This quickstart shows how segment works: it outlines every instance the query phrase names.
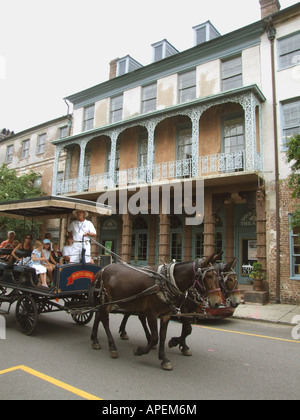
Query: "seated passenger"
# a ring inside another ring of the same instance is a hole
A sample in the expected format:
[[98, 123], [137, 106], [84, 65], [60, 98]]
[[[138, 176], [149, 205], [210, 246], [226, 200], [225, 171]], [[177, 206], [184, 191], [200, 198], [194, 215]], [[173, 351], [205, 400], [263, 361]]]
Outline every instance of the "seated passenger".
[[49, 239], [51, 246], [51, 252], [53, 250], [52, 235], [51, 233], [46, 233], [45, 235], [45, 239]]
[[66, 239], [66, 244], [63, 248], [62, 250], [62, 254], [64, 258], [64, 262], [67, 263], [71, 263], [76, 262], [76, 257], [73, 246], [73, 241], [71, 237], [67, 236]]
[[8, 231], [8, 239], [3, 241], [2, 243], [1, 241], [0, 248], [6, 248], [8, 244], [11, 248], [13, 245], [13, 244], [15, 237], [15, 232], [13, 231]]
[[35, 246], [32, 252], [31, 257], [30, 266], [35, 269], [36, 273], [39, 275], [42, 286], [48, 288], [47, 282], [46, 281], [46, 277], [47, 267], [49, 264], [47, 258], [44, 256], [43, 251], [43, 243], [39, 241], [36, 241]]
[[[11, 253], [6, 255], [1, 255], [0, 259], [1, 259], [2, 262], [7, 262], [11, 263], [13, 262], [13, 258], [11, 254]], [[14, 250], [14, 248], [16, 248], [19, 243], [19, 241], [15, 240], [14, 239], [13, 244], [8, 243], [3, 249], [10, 249], [12, 253], [12, 250]]]
[[[18, 244], [13, 250], [11, 254], [15, 262], [16, 261], [21, 261], [25, 258], [27, 257], [31, 257], [31, 254], [33, 250], [32, 240], [33, 238], [31, 234], [27, 234], [23, 242]], [[22, 251], [23, 255], [21, 257], [17, 256], [16, 251]]]
[[53, 242], [53, 250], [51, 251], [51, 255], [54, 260], [55, 260], [56, 264], [60, 264], [62, 261], [62, 253], [63, 252], [59, 251], [59, 245], [56, 241], [54, 244]]
[[44, 239], [43, 242], [43, 253], [49, 264], [47, 267], [47, 271], [51, 284], [53, 281], [53, 270], [55, 269], [56, 263], [51, 254], [51, 241], [48, 239]]

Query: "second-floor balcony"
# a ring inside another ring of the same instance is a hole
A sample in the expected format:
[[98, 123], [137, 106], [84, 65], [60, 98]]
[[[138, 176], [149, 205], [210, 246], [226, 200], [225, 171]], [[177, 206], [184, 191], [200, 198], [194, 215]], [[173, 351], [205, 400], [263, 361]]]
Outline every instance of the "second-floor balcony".
[[181, 179], [191, 179], [211, 177], [218, 177], [239, 172], [260, 172], [262, 167], [261, 162], [261, 155], [256, 155], [253, 168], [249, 171], [246, 167], [246, 150], [229, 153], [222, 153], [198, 157], [198, 174], [195, 178], [192, 168], [192, 158], [153, 164], [152, 168], [144, 166], [115, 171], [112, 178], [108, 172], [86, 176], [82, 178], [75, 178], [59, 181], [57, 185], [56, 195], [66, 195], [87, 192], [102, 192], [108, 189], [143, 185], [146, 184], [155, 184], [163, 182]]
[[262, 172], [263, 141], [262, 136], [262, 102], [266, 99], [255, 84], [250, 86], [213, 96], [152, 113], [78, 134], [65, 139], [55, 141], [56, 149], [53, 178], [53, 194], [68, 195], [102, 191], [113, 188], [125, 188], [131, 185], [148, 185], [181, 179], [218, 178], [233, 174]]

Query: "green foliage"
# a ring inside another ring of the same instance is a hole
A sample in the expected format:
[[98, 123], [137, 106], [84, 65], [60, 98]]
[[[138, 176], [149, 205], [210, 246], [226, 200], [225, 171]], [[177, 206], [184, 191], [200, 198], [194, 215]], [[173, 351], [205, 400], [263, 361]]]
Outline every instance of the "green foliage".
[[[292, 137], [287, 144], [288, 148], [286, 155], [288, 163], [291, 163], [291, 169], [292, 173], [289, 178], [289, 186], [293, 191], [292, 197], [300, 199], [300, 135], [295, 135], [297, 136]], [[300, 225], [300, 210], [296, 209], [292, 217], [291, 222], [291, 228], [295, 228], [295, 227]]]
[[250, 273], [249, 276], [253, 279], [264, 280], [266, 279], [266, 275], [265, 274], [262, 270], [262, 264], [257, 262], [256, 262], [254, 263], [253, 264], [253, 269]]
[[[35, 186], [35, 181], [39, 178], [39, 174], [32, 171], [17, 177], [16, 170], [7, 168], [7, 165], [3, 164], [0, 168], [0, 202], [28, 198], [32, 198], [45, 195], [41, 188]], [[16, 233], [16, 237], [20, 242], [27, 231], [37, 235], [39, 230], [39, 224], [29, 221], [23, 222], [25, 221], [4, 217], [0, 217], [0, 230], [14, 230]]]
[[41, 196], [46, 194], [39, 188], [34, 185], [35, 181], [39, 178], [39, 174], [31, 171], [18, 177], [15, 170], [7, 168], [7, 165], [3, 164], [0, 168], [0, 201], [5, 201], [19, 199], [36, 197]]

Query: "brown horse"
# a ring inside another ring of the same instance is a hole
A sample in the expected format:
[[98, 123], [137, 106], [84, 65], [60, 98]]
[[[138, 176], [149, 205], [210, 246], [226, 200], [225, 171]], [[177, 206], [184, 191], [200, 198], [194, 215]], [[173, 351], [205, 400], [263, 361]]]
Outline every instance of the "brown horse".
[[[217, 264], [215, 267], [218, 273], [219, 279], [219, 284], [223, 295], [224, 301], [229, 300], [232, 307], [236, 308], [241, 302], [241, 296], [240, 291], [238, 288], [238, 283], [237, 274], [232, 270], [235, 265], [238, 259], [234, 259], [227, 264], [221, 263]], [[191, 334], [192, 330], [192, 319], [187, 317], [182, 317], [182, 331], [180, 337], [172, 337], [168, 344], [169, 348], [175, 347], [178, 345], [183, 355], [187, 356], [191, 356], [192, 354], [189, 348], [186, 343], [186, 338]], [[183, 308], [182, 309], [182, 313], [194, 313], [197, 309], [191, 300], [186, 300]], [[220, 255], [216, 255], [212, 262], [213, 264], [220, 256]]]
[[[241, 303], [241, 296], [238, 284], [237, 274], [233, 270], [233, 269], [238, 259], [234, 259], [226, 264], [222, 263], [216, 264], [215, 268], [218, 273], [219, 283], [224, 300], [225, 305], [228, 300], [234, 309]], [[187, 356], [191, 356], [192, 354], [186, 343], [186, 338], [192, 333], [192, 319], [189, 317], [181, 317], [182, 326], [181, 337], [173, 337], [169, 342], [169, 348], [175, 347], [178, 345], [183, 355]], [[184, 314], [196, 313], [197, 309], [199, 308], [199, 304], [193, 302], [193, 295], [190, 299], [186, 298], [181, 308], [181, 313]], [[119, 332], [122, 339], [128, 339], [128, 337], [125, 329], [127, 321], [131, 314], [129, 313], [124, 315], [124, 317], [120, 326]], [[146, 323], [146, 318], [140, 314], [139, 318], [143, 326], [148, 343], [150, 339], [150, 333]], [[211, 262], [213, 264], [221, 257], [222, 253], [221, 254], [215, 255]]]
[[[171, 370], [172, 366], [165, 354], [165, 341], [168, 323], [174, 308], [180, 306], [184, 300], [186, 291], [194, 284], [207, 290], [208, 300], [212, 308], [216, 308], [221, 305], [223, 299], [218, 282], [218, 275], [216, 271], [210, 264], [213, 256], [193, 262], [176, 264], [173, 271], [174, 284], [157, 276], [156, 271], [137, 269], [125, 264], [111, 264], [97, 274], [94, 281], [95, 291], [94, 296], [99, 307], [96, 313], [91, 336], [93, 349], [99, 349], [100, 345], [97, 336], [99, 322], [102, 322], [107, 335], [110, 353], [113, 358], [118, 357], [116, 346], [109, 328], [109, 315], [112, 305], [117, 304], [120, 308], [132, 313], [142, 314], [146, 317], [151, 333], [151, 338], [147, 345], [137, 347], [134, 354], [139, 355], [147, 354], [159, 342], [158, 356], [161, 361], [162, 369]], [[158, 337], [157, 319], [161, 316], [160, 332]]]

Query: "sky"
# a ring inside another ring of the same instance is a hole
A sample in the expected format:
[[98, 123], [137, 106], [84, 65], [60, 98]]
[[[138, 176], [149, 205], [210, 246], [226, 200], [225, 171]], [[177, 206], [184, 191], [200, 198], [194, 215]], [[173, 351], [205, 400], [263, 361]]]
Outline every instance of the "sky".
[[[152, 59], [152, 44], [165, 38], [181, 52], [194, 46], [194, 32], [192, 27], [210, 20], [222, 35], [260, 20], [260, 9], [259, 0], [152, 0], [147, 2], [138, 0], [0, 0], [0, 129], [5, 128], [18, 132], [66, 114], [67, 107], [64, 101], [65, 97], [106, 81], [109, 77], [109, 63], [112, 59], [129, 55], [143, 65], [151, 64]], [[299, 2], [293, 0], [280, 0], [283, 9]]]

